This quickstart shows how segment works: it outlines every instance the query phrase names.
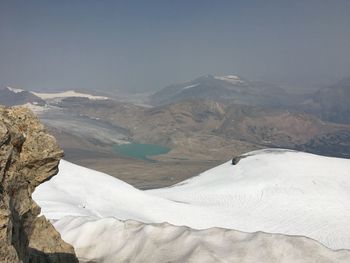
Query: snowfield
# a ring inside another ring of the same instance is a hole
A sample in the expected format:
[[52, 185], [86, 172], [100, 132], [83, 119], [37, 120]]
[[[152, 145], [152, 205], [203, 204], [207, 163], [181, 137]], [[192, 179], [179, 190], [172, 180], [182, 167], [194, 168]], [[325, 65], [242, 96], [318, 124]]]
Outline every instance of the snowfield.
[[20, 93], [24, 91], [25, 90], [14, 88], [7, 86], [6, 88], [10, 91], [14, 92], [15, 93]]
[[60, 98], [76, 97], [87, 98], [93, 100], [107, 100], [108, 98], [109, 97], [100, 96], [96, 96], [84, 93], [80, 93], [73, 90], [69, 90], [69, 91], [60, 92], [56, 93], [47, 93], [31, 92], [31, 93], [40, 98], [44, 100]]
[[225, 76], [214, 76], [215, 79], [221, 80], [234, 84], [240, 84], [245, 82], [238, 77], [239, 76], [233, 75], [227, 75]]
[[[198, 244], [199, 248], [185, 259], [195, 261], [208, 259], [214, 261], [214, 256], [234, 259], [234, 249], [226, 244], [231, 244], [239, 235], [249, 235], [247, 245], [261, 240], [261, 234], [244, 234], [238, 231], [251, 233], [259, 231], [289, 235], [303, 236], [316, 247], [319, 255], [337, 254], [337, 258], [332, 260], [320, 258], [314, 262], [350, 262], [349, 251], [332, 252], [311, 239], [316, 240], [330, 249], [350, 249], [350, 160], [326, 157], [294, 151], [277, 149], [267, 149], [248, 153], [234, 166], [230, 161], [174, 186], [155, 190], [141, 191], [122, 181], [102, 173], [78, 166], [63, 160], [61, 161], [59, 174], [37, 188], [33, 194], [34, 199], [42, 209], [42, 214], [52, 221], [65, 240], [74, 246], [81, 261], [96, 260], [100, 262], [115, 262], [112, 257], [136, 256], [138, 249], [144, 245], [145, 240], [166, 246], [165, 237], [171, 238], [175, 231], [182, 235], [183, 239], [174, 238], [173, 248], [184, 253], [180, 245]], [[302, 257], [304, 261], [291, 258], [284, 262], [307, 262], [307, 253], [306, 246], [294, 253]], [[199, 249], [207, 238], [206, 246], [224, 249], [220, 253], [213, 248], [213, 254], [208, 255]], [[269, 244], [281, 235], [266, 234], [265, 244]], [[156, 227], [132, 221], [120, 221], [129, 219], [145, 223], [167, 223]], [[121, 246], [125, 240], [133, 240], [131, 247]], [[193, 229], [184, 236], [181, 233], [190, 229], [176, 226], [186, 226]], [[283, 236], [285, 244], [290, 244], [289, 237]], [[256, 262], [257, 258], [248, 258], [245, 262]], [[183, 262], [182, 254], [175, 259]], [[226, 228], [209, 230], [213, 227]], [[287, 251], [287, 246], [280, 245]], [[213, 234], [207, 237], [208, 231]], [[299, 245], [292, 246], [297, 250]], [[295, 254], [289, 253], [290, 257]]]

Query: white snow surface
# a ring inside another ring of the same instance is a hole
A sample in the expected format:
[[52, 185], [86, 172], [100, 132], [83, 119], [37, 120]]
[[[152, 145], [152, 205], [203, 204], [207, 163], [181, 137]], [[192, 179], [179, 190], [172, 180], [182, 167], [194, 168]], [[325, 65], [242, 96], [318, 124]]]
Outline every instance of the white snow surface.
[[190, 89], [191, 88], [196, 87], [200, 84], [198, 83], [195, 84], [186, 86], [181, 89], [183, 90]]
[[[217, 227], [249, 232], [264, 231], [262, 232], [305, 236], [316, 240], [332, 249], [350, 249], [350, 160], [320, 156], [301, 152], [277, 149], [267, 149], [248, 153], [234, 166], [230, 161], [174, 186], [155, 190], [141, 191], [122, 181], [102, 173], [73, 164], [62, 160], [59, 166], [59, 173], [49, 181], [39, 185], [33, 194], [33, 198], [42, 209], [42, 214], [52, 221], [65, 240], [73, 245], [82, 257], [86, 256], [86, 248], [91, 248], [94, 239], [103, 236], [102, 242], [109, 243], [113, 236], [118, 236], [114, 224], [118, 225], [119, 220], [131, 219], [147, 223], [160, 223], [165, 222], [179, 226], [187, 226], [197, 230]], [[109, 239], [104, 236], [110, 232]]]
[[328, 249], [316, 241], [300, 236], [291, 236], [259, 232], [253, 233], [248, 233], [222, 228], [213, 228], [202, 230], [195, 230], [187, 227], [170, 225], [166, 223], [158, 224], [147, 224], [131, 220], [121, 221], [114, 218], [100, 218], [82, 217], [65, 217], [55, 223], [55, 227], [60, 230], [61, 234], [69, 243], [73, 244], [80, 262], [114, 263], [119, 262], [138, 262], [142, 263], [149, 262], [209, 262], [274, 263], [350, 263], [350, 250], [339, 250], [335, 251]]
[[239, 76], [233, 75], [227, 75], [225, 76], [216, 76], [213, 78], [220, 80], [221, 80], [234, 84], [239, 84], [245, 82], [238, 77]]
[[69, 91], [60, 92], [56, 93], [45, 93], [31, 92], [31, 93], [44, 100], [49, 99], [63, 98], [72, 97], [80, 97], [87, 98], [93, 100], [104, 100], [108, 99], [108, 97], [100, 96], [95, 96], [90, 94], [82, 93], [77, 92], [73, 90], [69, 90]]
[[25, 91], [21, 89], [14, 88], [7, 86], [6, 88], [10, 91], [15, 93], [19, 93]]

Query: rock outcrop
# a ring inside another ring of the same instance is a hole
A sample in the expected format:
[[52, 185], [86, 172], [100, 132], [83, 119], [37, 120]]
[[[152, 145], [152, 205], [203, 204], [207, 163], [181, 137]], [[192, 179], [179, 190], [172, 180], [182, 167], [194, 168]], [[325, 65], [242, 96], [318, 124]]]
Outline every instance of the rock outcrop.
[[31, 195], [36, 186], [49, 179], [58, 172], [58, 163], [63, 153], [52, 136], [48, 134], [35, 116], [27, 109], [20, 107], [8, 108], [0, 106], [0, 262], [78, 262], [73, 247], [63, 241], [59, 234], [43, 216], [39, 217], [40, 207], [32, 200]]

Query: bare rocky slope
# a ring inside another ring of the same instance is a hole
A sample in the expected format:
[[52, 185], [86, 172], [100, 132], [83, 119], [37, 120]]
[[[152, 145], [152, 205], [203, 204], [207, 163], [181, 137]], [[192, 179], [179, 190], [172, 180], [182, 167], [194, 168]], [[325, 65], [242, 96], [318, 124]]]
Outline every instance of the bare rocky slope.
[[[58, 102], [50, 104], [50, 109], [39, 113], [39, 117], [57, 139], [65, 154], [65, 159], [77, 164], [104, 172], [123, 180], [139, 188], [146, 189], [168, 186], [200, 173], [229, 159], [234, 155], [238, 155], [252, 150], [269, 147], [288, 148], [329, 156], [345, 158], [350, 158], [350, 125], [329, 122], [321, 120], [311, 114], [303, 113], [293, 110], [270, 108], [247, 105], [232, 104], [208, 100], [192, 99], [155, 107], [146, 107], [113, 100], [91, 100], [84, 98], [64, 98]], [[134, 159], [123, 156], [116, 152], [114, 146], [117, 141], [162, 145], [172, 150], [166, 154], [151, 157], [155, 162]]]
[[[188, 100], [166, 105], [150, 108], [144, 108], [129, 104], [112, 101], [107, 102], [91, 101], [80, 101], [76, 103], [72, 99], [63, 101], [61, 105], [65, 115], [72, 114], [109, 123], [113, 125], [122, 127], [128, 132], [128, 136], [132, 141], [164, 145], [172, 149], [167, 155], [168, 158], [195, 159], [199, 160], [206, 159], [227, 160], [232, 156], [263, 147], [278, 147], [302, 150], [318, 154], [328, 155], [346, 158], [350, 156], [349, 146], [350, 126], [345, 124], [340, 124], [323, 121], [313, 115], [292, 110], [268, 108], [264, 107], [223, 103], [207, 100]], [[43, 121], [51, 127], [52, 123], [46, 121], [44, 116]], [[330, 137], [333, 140], [325, 140]]]
[[0, 262], [78, 262], [73, 247], [63, 241], [59, 234], [44, 216], [38, 217], [41, 208], [31, 199], [31, 194], [38, 185], [48, 180], [58, 172], [58, 164], [63, 152], [58, 146], [54, 137], [48, 134], [35, 116], [27, 109], [21, 107], [13, 108], [0, 107]]
[[328, 87], [322, 88], [313, 94], [300, 105], [297, 106], [307, 112], [309, 112], [322, 119], [333, 122], [348, 124], [350, 124], [350, 105], [349, 101], [350, 97], [350, 78], [346, 78]]
[[230, 103], [238, 103], [246, 105], [256, 105], [274, 107], [286, 106], [290, 104], [292, 96], [281, 88], [275, 85], [258, 81], [253, 81], [245, 79], [235, 75], [219, 76], [205, 75], [186, 83], [174, 84], [166, 87], [150, 96], [150, 103], [155, 106], [164, 105], [190, 99], [199, 99], [219, 101], [230, 101]]

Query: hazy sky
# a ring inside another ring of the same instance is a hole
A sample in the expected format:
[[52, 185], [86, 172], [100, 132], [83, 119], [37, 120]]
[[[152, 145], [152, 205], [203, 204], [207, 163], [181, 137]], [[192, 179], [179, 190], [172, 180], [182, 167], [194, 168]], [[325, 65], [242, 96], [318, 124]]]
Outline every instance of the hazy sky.
[[247, 78], [267, 80], [298, 87], [326, 84], [350, 75], [350, 0], [277, 0], [207, 1], [203, 0], [147, 1], [60, 0], [29, 0], [0, 0], [0, 86], [8, 85], [28, 89], [65, 89], [76, 88], [80, 89], [131, 90], [143, 91], [161, 88], [171, 83], [190, 80], [203, 74], [239, 74]]

